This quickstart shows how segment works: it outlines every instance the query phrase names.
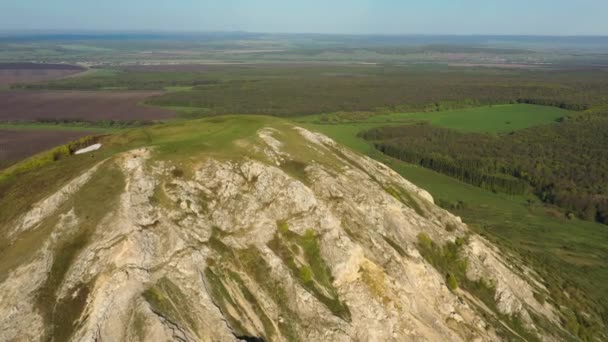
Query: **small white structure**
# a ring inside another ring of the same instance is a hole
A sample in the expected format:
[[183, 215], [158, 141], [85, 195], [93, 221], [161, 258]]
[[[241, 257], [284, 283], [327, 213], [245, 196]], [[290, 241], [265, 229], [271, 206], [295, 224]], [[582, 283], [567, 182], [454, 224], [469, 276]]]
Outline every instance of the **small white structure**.
[[76, 155], [84, 154], [87, 153], [95, 151], [100, 149], [102, 145], [98, 143], [85, 148], [79, 150], [74, 153]]

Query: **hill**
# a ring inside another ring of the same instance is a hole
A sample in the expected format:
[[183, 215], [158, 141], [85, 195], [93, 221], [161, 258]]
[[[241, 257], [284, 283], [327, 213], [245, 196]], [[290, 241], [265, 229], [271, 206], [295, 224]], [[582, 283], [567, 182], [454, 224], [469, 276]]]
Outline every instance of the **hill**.
[[346, 149], [325, 136], [298, 127], [281, 119], [253, 116], [231, 116], [133, 129], [99, 139], [103, 149], [88, 154], [46, 159], [42, 156], [9, 168], [0, 177], [0, 340], [34, 340], [40, 336], [55, 340], [219, 340], [430, 340], [565, 340], [573, 338], [562, 328], [555, 308], [538, 276], [514, 256], [503, 254], [488, 241], [470, 231], [460, 219], [435, 205], [432, 197], [384, 165]]

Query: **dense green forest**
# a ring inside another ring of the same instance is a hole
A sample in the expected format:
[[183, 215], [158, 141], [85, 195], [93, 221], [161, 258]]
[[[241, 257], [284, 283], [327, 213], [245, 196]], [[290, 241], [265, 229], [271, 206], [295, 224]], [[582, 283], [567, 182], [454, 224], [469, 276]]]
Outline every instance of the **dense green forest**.
[[428, 66], [365, 66], [257, 65], [253, 66], [191, 66], [192, 70], [186, 68], [138, 68], [93, 73], [88, 76], [60, 80], [42, 84], [16, 86], [24, 89], [125, 90], [161, 90], [170, 87], [187, 87], [182, 91], [170, 92], [147, 102], [153, 105], [198, 108], [203, 115], [237, 114], [263, 114], [289, 116], [347, 111], [398, 112], [436, 111], [493, 104], [520, 103], [540, 104], [575, 110], [584, 110], [597, 105], [608, 103], [608, 79], [603, 71], [599, 72], [585, 69], [551, 70], [505, 69]]
[[419, 71], [406, 68], [379, 68], [364, 73], [326, 72], [308, 74], [296, 71], [288, 75], [233, 80], [195, 87], [192, 91], [170, 93], [152, 100], [151, 104], [165, 106], [181, 106], [205, 108], [212, 114], [240, 113], [245, 114], [265, 114], [287, 116], [349, 111], [405, 112], [434, 111], [493, 104], [516, 103], [527, 103], [549, 105], [572, 110], [583, 110], [597, 104], [608, 103], [608, 79], [594, 73], [584, 72], [575, 73], [563, 72], [558, 74], [548, 71], [529, 71], [465, 70], [448, 68], [442, 71]]
[[387, 155], [440, 172], [474, 185], [505, 193], [520, 194], [531, 191], [543, 201], [563, 208], [571, 215], [608, 224], [608, 128], [608, 115], [598, 114], [577, 115], [554, 124], [534, 127], [499, 136], [476, 133], [465, 133], [424, 124], [375, 128], [360, 135], [364, 138], [373, 142], [376, 148]]

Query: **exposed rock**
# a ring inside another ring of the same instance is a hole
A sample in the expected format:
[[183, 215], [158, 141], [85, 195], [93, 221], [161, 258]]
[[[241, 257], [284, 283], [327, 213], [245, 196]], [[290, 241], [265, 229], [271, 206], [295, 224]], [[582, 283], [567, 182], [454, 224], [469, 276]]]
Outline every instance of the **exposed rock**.
[[73, 180], [58, 191], [35, 205], [26, 213], [22, 215], [15, 224], [15, 227], [9, 231], [9, 239], [34, 227], [47, 217], [57, 210], [62, 203], [63, 203], [86, 183], [97, 170], [105, 161], [103, 161]]
[[[327, 137], [296, 127], [289, 133], [301, 136], [297, 147], [319, 157], [302, 161], [303, 180], [281, 168], [298, 155], [286, 150], [279, 130], [267, 127], [259, 132], [260, 141], [236, 144], [264, 153], [264, 157], [235, 160], [206, 157], [195, 162], [187, 177], [171, 177], [175, 164], [154, 160], [155, 151], [145, 147], [111, 158], [118, 164], [127, 184], [116, 202], [96, 225], [85, 245], [76, 251], [54, 293], [56, 302], [75, 303], [83, 296], [82, 304], [72, 304], [72, 341], [232, 341], [245, 336], [281, 341], [304, 340], [325, 341], [499, 341], [495, 326], [475, 303], [446, 286], [446, 278], [422, 257], [417, 248], [418, 234], [425, 233], [440, 245], [470, 233], [460, 219], [435, 206], [431, 195], [407, 181], [386, 166], [341, 147]], [[40, 340], [60, 316], [42, 316], [38, 294], [48, 276], [59, 245], [54, 241], [79, 230], [80, 218], [72, 210], [56, 224], [52, 235], [32, 260], [22, 261], [0, 285], [0, 340]], [[496, 302], [501, 314], [523, 317], [533, 333], [544, 334], [530, 319], [530, 311], [552, 323], [556, 321], [552, 306], [536, 302], [533, 289], [539, 285], [514, 269], [500, 252], [483, 239], [471, 234], [464, 252], [470, 261], [469, 276], [473, 279], [485, 278], [497, 285]], [[9, 227], [10, 235], [17, 238], [54, 213], [76, 190], [91, 180], [99, 166], [94, 167], [37, 205]], [[446, 223], [459, 228], [448, 232]]]

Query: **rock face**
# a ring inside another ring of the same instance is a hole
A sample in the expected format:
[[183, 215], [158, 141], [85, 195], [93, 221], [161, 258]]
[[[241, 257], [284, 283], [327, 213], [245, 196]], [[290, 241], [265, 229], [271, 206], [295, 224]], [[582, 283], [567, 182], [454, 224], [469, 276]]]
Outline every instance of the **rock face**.
[[[75, 341], [226, 341], [263, 339], [269, 341], [495, 341], [515, 336], [545, 340], [559, 339], [536, 322], [557, 323], [552, 306], [537, 302], [535, 293], [545, 291], [532, 272], [504, 256], [481, 237], [471, 234], [460, 219], [434, 205], [432, 197], [380, 163], [343, 148], [325, 136], [294, 127], [283, 130], [266, 127], [250, 140], [232, 142], [235, 149], [249, 152], [241, 158], [201, 155], [186, 162], [155, 158], [155, 149], [144, 147], [116, 155], [78, 177], [5, 228], [9, 241], [8, 254], [30, 238], [38, 240], [38, 247], [29, 251], [0, 277], [0, 341], [70, 340]], [[458, 258], [465, 261], [468, 282], [487, 284], [494, 305], [471, 290], [459, 289], [420, 245], [429, 239], [438, 251], [444, 245], [460, 246]]]

